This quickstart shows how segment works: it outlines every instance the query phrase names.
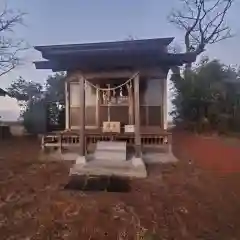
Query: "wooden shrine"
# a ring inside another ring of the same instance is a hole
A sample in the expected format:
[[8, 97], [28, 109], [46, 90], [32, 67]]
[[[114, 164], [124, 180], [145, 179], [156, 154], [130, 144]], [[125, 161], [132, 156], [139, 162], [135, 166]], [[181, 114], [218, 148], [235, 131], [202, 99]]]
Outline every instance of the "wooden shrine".
[[62, 132], [46, 134], [42, 140], [42, 149], [55, 146], [61, 149], [65, 148], [78, 147], [80, 155], [84, 156], [89, 144], [98, 142], [102, 140], [107, 141], [125, 141], [130, 146], [134, 146], [136, 158], [141, 155], [142, 148], [146, 145], [169, 145], [171, 137], [167, 130], [167, 75], [172, 66], [176, 66], [195, 61], [194, 57], [190, 54], [177, 54], [169, 53], [167, 49], [173, 38], [162, 38], [156, 39], [82, 44], [43, 46], [38, 46], [34, 48], [41, 52], [43, 57], [47, 60], [35, 62], [36, 69], [51, 69], [54, 71], [66, 71], [67, 75], [65, 83], [66, 109], [66, 129]]

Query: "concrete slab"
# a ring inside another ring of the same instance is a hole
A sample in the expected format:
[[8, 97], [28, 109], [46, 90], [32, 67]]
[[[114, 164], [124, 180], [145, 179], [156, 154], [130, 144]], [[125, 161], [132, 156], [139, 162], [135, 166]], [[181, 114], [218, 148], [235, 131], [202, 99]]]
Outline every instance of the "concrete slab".
[[146, 168], [138, 167], [120, 168], [114, 167], [116, 168], [111, 168], [104, 166], [88, 166], [88, 164], [84, 165], [75, 164], [70, 170], [70, 176], [79, 175], [85, 175], [104, 176], [115, 176], [120, 177], [139, 178], [145, 178], [147, 177], [147, 173]]
[[96, 160], [95, 159], [86, 163], [85, 165], [81, 164], [76, 164], [72, 167], [70, 171], [70, 175], [92, 175], [101, 176], [99, 175], [106, 176], [128, 177], [133, 178], [145, 178], [147, 177], [147, 173], [146, 168], [144, 164], [140, 166], [133, 166], [132, 161], [116, 162], [112, 161]]

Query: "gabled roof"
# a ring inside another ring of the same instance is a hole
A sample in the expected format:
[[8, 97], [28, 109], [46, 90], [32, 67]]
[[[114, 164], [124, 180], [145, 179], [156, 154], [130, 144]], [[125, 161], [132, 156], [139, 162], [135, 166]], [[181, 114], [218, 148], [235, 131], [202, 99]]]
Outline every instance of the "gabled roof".
[[167, 52], [167, 46], [172, 42], [173, 38], [159, 38], [155, 39], [133, 40], [124, 41], [95, 43], [75, 44], [40, 46], [36, 46], [35, 49], [41, 52], [43, 58], [47, 59], [47, 61], [34, 62], [37, 69], [51, 69], [54, 71], [59, 71], [74, 70], [76, 69], [84, 71], [95, 71], [121, 69], [128, 69], [159, 66], [163, 64], [168, 65], [181, 65], [185, 63], [192, 62], [196, 59], [192, 54], [172, 54]]
[[109, 42], [90, 43], [78, 44], [53, 45], [45, 46], [35, 46], [35, 49], [41, 52], [44, 58], [49, 59], [54, 58], [55, 55], [70, 54], [82, 54], [88, 52], [96, 53], [101, 52], [108, 51], [121, 51], [126, 50], [124, 51], [139, 50], [148, 50], [152, 49], [157, 50], [162, 49], [170, 44], [173, 40], [173, 38], [159, 38], [155, 39], [133, 40], [132, 40]]

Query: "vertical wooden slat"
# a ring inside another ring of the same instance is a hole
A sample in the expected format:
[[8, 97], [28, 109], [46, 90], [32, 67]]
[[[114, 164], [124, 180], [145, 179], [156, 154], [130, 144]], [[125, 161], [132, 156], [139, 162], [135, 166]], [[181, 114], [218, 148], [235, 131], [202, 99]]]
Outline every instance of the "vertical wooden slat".
[[134, 124], [134, 116], [133, 107], [134, 103], [133, 100], [132, 87], [131, 89], [130, 85], [127, 85], [128, 93], [128, 102], [129, 106], [128, 110], [129, 118], [129, 123], [130, 125]]
[[79, 138], [80, 144], [80, 156], [84, 156], [85, 154], [85, 81], [84, 77], [80, 75], [79, 77], [79, 81], [80, 93], [79, 91], [80, 97], [80, 140]]
[[168, 144], [167, 142], [168, 146], [168, 150], [171, 154], [172, 150], [172, 135], [170, 135], [172, 134], [168, 135]]
[[165, 79], [161, 79], [161, 101], [160, 112], [161, 116], [160, 114], [161, 118], [161, 126], [160, 124], [161, 129], [164, 129], [164, 114], [163, 110], [164, 100], [164, 95], [163, 90], [164, 92], [163, 88], [164, 90], [164, 82], [163, 84], [164, 80]]
[[167, 108], [167, 79], [162, 79], [162, 81], [160, 82], [162, 82], [161, 86], [162, 90], [162, 99], [161, 116], [161, 128], [165, 130], [166, 130], [167, 126], [166, 127], [167, 123], [167, 113], [168, 115]]
[[100, 115], [99, 117], [100, 111], [100, 92], [98, 88], [101, 86], [99, 84], [95, 85], [97, 86], [96, 93], [96, 124], [99, 129], [100, 125]]
[[65, 120], [66, 118], [65, 123], [65, 129], [68, 130], [69, 130], [70, 126], [70, 95], [69, 84], [66, 78], [65, 83]]
[[135, 107], [134, 105], [135, 115], [135, 153], [137, 158], [141, 156], [141, 147], [140, 130], [140, 114], [139, 97], [139, 75], [136, 75], [134, 79], [134, 99]]
[[45, 136], [43, 135], [41, 139], [41, 148], [44, 153], [45, 151]]
[[61, 154], [62, 152], [62, 134], [60, 132], [59, 139], [59, 150]]
[[150, 123], [149, 118], [149, 106], [147, 105], [145, 106], [146, 112], [146, 126], [149, 126], [149, 121]]

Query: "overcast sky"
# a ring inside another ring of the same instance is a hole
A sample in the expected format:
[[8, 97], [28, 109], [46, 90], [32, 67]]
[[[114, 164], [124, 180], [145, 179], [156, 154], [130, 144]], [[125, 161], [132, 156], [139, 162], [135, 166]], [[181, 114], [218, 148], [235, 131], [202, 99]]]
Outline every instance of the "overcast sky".
[[[183, 33], [167, 22], [167, 16], [171, 9], [178, 6], [180, 0], [80, 0], [7, 0], [9, 8], [20, 10], [27, 13], [25, 20], [25, 25], [17, 28], [15, 34], [18, 37], [24, 38], [31, 46], [38, 45], [93, 42], [117, 40], [123, 40], [130, 36], [140, 39], [143, 38], [166, 37], [175, 37], [175, 41], [180, 45], [183, 41]], [[234, 7], [230, 10], [227, 22], [232, 28], [236, 36], [233, 38], [208, 47], [206, 53], [212, 58], [217, 58], [227, 64], [240, 64], [240, 26], [239, 21], [240, 5], [240, 1], [236, 0]], [[43, 82], [51, 72], [42, 70], [35, 70], [32, 61], [41, 59], [39, 53], [31, 49], [24, 55], [24, 64], [20, 67], [0, 79], [0, 87], [5, 88], [15, 79], [20, 75], [25, 79], [39, 82]], [[0, 100], [0, 109], [3, 104]], [[1, 0], [0, 8], [3, 0]]]

